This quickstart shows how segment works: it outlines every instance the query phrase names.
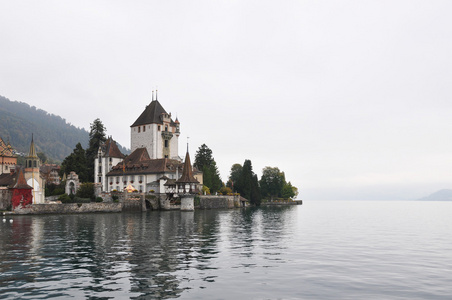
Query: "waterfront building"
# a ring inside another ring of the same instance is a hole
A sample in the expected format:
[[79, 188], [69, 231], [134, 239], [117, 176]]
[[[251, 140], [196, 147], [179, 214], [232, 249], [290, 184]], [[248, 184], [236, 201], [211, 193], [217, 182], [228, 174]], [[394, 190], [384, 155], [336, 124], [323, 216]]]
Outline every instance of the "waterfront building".
[[[165, 184], [170, 180], [174, 182], [179, 179], [182, 173], [183, 167], [182, 159], [178, 156], [178, 139], [180, 135], [180, 123], [177, 118], [174, 122], [171, 117], [171, 113], [167, 113], [156, 97], [151, 102], [131, 126], [131, 147], [132, 153], [125, 158], [119, 150], [114, 150], [114, 155], [106, 156], [104, 150], [100, 149], [100, 155], [96, 158], [95, 165], [95, 177], [96, 183], [101, 184], [103, 192], [122, 191], [129, 186], [140, 192], [165, 193]], [[202, 173], [195, 169], [192, 172], [202, 185]]]

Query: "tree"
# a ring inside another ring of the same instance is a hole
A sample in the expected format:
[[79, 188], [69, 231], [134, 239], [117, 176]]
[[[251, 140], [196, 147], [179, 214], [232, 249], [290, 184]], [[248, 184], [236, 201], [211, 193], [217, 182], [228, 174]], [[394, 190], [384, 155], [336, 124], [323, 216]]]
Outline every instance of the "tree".
[[43, 164], [47, 163], [48, 159], [45, 153], [43, 152], [38, 152], [37, 155], [41, 162]]
[[99, 118], [96, 118], [90, 125], [89, 142], [89, 146], [86, 152], [87, 163], [88, 173], [88, 181], [94, 182], [94, 161], [97, 155], [100, 145], [106, 141], [106, 134], [105, 136], [106, 129]]
[[211, 193], [214, 193], [220, 190], [223, 185], [220, 176], [216, 163], [212, 155], [212, 151], [205, 144], [201, 145], [196, 154], [195, 159], [194, 165], [198, 170], [202, 170], [203, 174], [203, 184], [209, 188]]
[[241, 165], [237, 163], [233, 165], [232, 165], [228, 182], [227, 183], [227, 187], [231, 188], [234, 192], [236, 189], [235, 185], [239, 182], [241, 171], [242, 173], [242, 165]]
[[292, 199], [296, 196], [295, 191], [296, 187], [293, 187], [290, 182], [287, 182], [283, 187], [281, 193], [282, 198], [287, 199]]
[[[252, 164], [250, 160], [245, 160], [239, 176], [238, 180], [234, 186], [237, 190], [242, 196], [250, 201], [250, 203], [257, 206], [260, 205], [261, 197], [257, 175], [253, 172], [252, 168]], [[238, 170], [238, 166], [236, 169]]]
[[81, 182], [87, 182], [89, 178], [85, 151], [79, 142], [72, 153], [63, 160], [60, 171], [62, 175], [65, 173], [67, 174], [73, 171], [77, 173]]
[[81, 184], [79, 189], [76, 194], [77, 197], [82, 198], [89, 198], [92, 202], [95, 198], [94, 187], [94, 183], [88, 182], [86, 182]]
[[286, 183], [285, 180], [285, 174], [276, 167], [273, 168], [268, 166], [263, 169], [261, 178], [260, 183], [261, 192], [263, 197], [270, 197], [273, 201], [273, 197], [281, 197], [283, 188]]

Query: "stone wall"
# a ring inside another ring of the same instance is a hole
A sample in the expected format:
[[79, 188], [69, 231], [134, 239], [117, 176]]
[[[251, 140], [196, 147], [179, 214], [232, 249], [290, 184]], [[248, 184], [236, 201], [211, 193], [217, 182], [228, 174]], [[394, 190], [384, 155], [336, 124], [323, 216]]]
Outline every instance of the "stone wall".
[[122, 203], [72, 203], [70, 204], [34, 204], [29, 206], [25, 208], [17, 208], [13, 211], [17, 214], [59, 214], [82, 213], [105, 212], [122, 212]]
[[204, 209], [213, 209], [228, 208], [232, 208], [236, 207], [234, 201], [235, 196], [200, 196], [200, 203], [199, 208]]
[[6, 210], [11, 207], [11, 202], [12, 194], [10, 190], [8, 189], [0, 189], [0, 210]]

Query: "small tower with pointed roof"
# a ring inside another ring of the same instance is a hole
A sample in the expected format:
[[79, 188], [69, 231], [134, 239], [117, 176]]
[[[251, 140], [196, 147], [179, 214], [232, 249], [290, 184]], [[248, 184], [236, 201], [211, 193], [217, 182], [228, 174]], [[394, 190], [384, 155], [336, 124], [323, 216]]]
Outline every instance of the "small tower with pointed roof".
[[181, 211], [194, 211], [194, 195], [198, 192], [197, 185], [199, 182], [194, 178], [187, 144], [187, 151], [185, 159], [183, 168], [182, 175], [176, 182], [178, 193], [181, 198]]
[[39, 158], [36, 152], [33, 134], [30, 146], [29, 153], [25, 158], [25, 179], [27, 180], [27, 184], [33, 188], [32, 194], [33, 196], [33, 203], [36, 204], [45, 203], [45, 195], [44, 190], [45, 182], [40, 173], [40, 169], [41, 163]]
[[131, 126], [131, 150], [132, 152], [139, 148], [146, 148], [151, 159], [159, 159], [163, 158], [176, 159], [180, 160], [178, 153], [178, 139], [180, 135], [180, 123], [177, 119], [174, 122], [171, 117], [171, 113], [167, 113], [158, 100], [157, 93], [155, 99], [153, 94], [151, 103], [147, 105], [145, 109], [135, 122]]

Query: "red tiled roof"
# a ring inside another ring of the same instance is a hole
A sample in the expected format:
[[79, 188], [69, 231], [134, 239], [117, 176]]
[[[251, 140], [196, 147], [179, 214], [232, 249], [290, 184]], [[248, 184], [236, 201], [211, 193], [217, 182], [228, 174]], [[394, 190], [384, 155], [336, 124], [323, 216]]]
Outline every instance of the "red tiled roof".
[[16, 189], [32, 189], [32, 187], [28, 185], [25, 179], [23, 172], [24, 171], [20, 168], [19, 170], [17, 179], [16, 183], [13, 188]]
[[105, 143], [102, 150], [103, 150], [106, 156], [110, 157], [119, 158], [123, 158], [125, 157], [121, 152], [118, 147], [115, 141], [110, 137]]

